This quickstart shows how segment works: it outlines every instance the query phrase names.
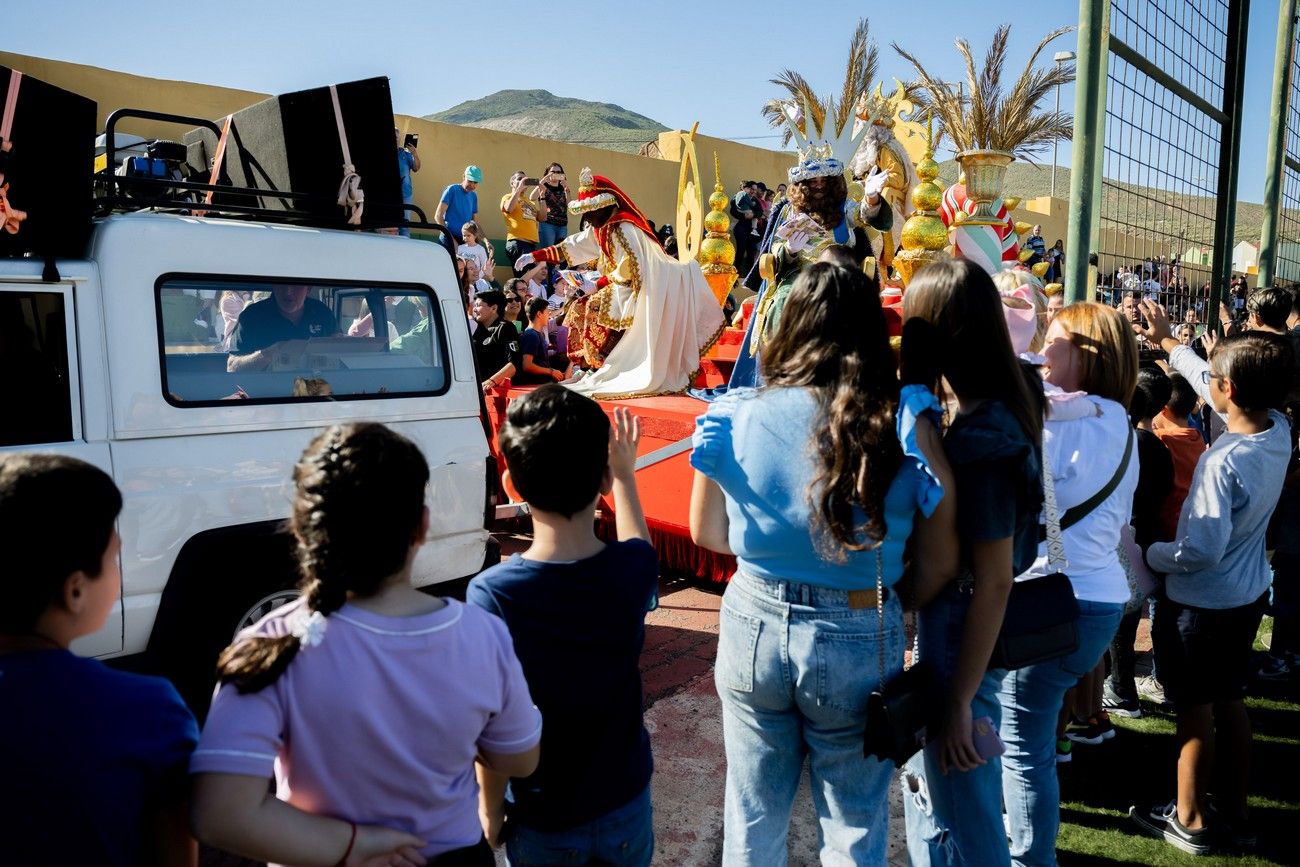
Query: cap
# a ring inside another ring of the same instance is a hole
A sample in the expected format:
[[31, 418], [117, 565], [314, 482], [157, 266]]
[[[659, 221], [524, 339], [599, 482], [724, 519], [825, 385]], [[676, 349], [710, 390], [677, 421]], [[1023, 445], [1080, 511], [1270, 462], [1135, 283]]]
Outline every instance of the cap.
[[465, 179], [473, 182], [480, 183], [483, 181], [483, 176], [482, 171], [477, 165], [469, 165], [465, 168], [464, 175]]

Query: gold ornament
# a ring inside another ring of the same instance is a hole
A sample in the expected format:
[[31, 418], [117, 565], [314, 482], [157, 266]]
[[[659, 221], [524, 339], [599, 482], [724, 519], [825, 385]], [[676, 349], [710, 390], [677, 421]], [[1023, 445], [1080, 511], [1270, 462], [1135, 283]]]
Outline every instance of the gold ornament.
[[698, 125], [697, 121], [684, 141], [679, 174], [679, 185], [676, 214], [676, 235], [678, 246], [678, 260], [683, 263], [695, 258], [700, 247], [704, 229], [700, 192], [701, 188], [697, 154], [694, 141]]
[[955, 224], [966, 226], [984, 225], [997, 226], [1006, 224], [992, 210], [993, 203], [1002, 197], [1002, 192], [1009, 165], [1015, 158], [1011, 152], [992, 150], [968, 150], [957, 154], [956, 158], [966, 177], [966, 192], [969, 199], [976, 204], [975, 212], [964, 216], [959, 214]]
[[699, 246], [697, 257], [704, 275], [720, 306], [724, 304], [727, 296], [739, 274], [734, 266], [735, 248], [729, 232], [730, 224], [728, 209], [731, 200], [727, 195], [721, 182], [718, 156], [715, 151], [715, 189], [708, 199], [710, 210], [703, 220], [703, 226], [707, 233]]
[[916, 272], [928, 264], [947, 257], [945, 249], [948, 243], [948, 231], [939, 215], [943, 192], [935, 181], [940, 170], [933, 158], [933, 139], [932, 122], [928, 117], [925, 138], [925, 153], [915, 168], [920, 181], [912, 191], [912, 199], [916, 209], [904, 224], [901, 231], [902, 251], [895, 256], [892, 263], [906, 287]]

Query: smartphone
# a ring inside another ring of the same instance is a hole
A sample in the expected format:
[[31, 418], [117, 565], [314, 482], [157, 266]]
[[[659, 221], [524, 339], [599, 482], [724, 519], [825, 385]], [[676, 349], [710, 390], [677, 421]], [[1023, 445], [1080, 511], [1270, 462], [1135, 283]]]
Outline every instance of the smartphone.
[[536, 178], [532, 178], [526, 177], [523, 181], [523, 185], [526, 186], [534, 187], [539, 185], [539, 180]]
[[1001, 756], [1005, 751], [1005, 746], [992, 722], [990, 717], [986, 716], [973, 720], [973, 742], [979, 756], [986, 760]]
[[418, 148], [419, 133], [409, 133], [405, 136], [404, 145], [405, 147]]

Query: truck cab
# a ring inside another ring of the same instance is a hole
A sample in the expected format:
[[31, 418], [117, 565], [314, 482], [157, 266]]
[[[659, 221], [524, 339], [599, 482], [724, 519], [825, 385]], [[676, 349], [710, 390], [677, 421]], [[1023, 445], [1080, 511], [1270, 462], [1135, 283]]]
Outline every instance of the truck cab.
[[[313, 434], [329, 425], [364, 420], [383, 422], [420, 445], [430, 465], [428, 538], [414, 569], [420, 586], [473, 576], [489, 556], [488, 522], [495, 483], [461, 294], [448, 246], [395, 236], [245, 219], [143, 211], [111, 214], [95, 220], [85, 258], [57, 260], [57, 281], [39, 259], [0, 259], [0, 360], [18, 383], [18, 396], [0, 416], [0, 449], [66, 453], [104, 468], [122, 489], [122, 597], [103, 630], [76, 643], [74, 651], [103, 658], [130, 657], [139, 668], [169, 676], [201, 715], [211, 693], [215, 657], [240, 628], [289, 598], [298, 579], [284, 522], [290, 513], [293, 465]], [[306, 337], [251, 347], [252, 334], [235, 335], [240, 315], [260, 304], [264, 313], [283, 296], [306, 296], [319, 323]]]

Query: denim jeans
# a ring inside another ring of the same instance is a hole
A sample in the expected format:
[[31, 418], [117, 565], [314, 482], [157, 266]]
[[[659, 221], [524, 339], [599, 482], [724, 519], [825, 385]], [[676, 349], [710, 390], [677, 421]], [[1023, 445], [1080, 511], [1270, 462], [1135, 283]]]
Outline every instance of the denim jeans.
[[[546, 222], [538, 222], [539, 236], [538, 249], [553, 246], [563, 240], [568, 234], [567, 225], [562, 226]], [[554, 266], [548, 264], [547, 275], [547, 289], [549, 293], [554, 279]]]
[[880, 653], [883, 646], [887, 679], [901, 671], [904, 639], [900, 606], [892, 595], [885, 603], [883, 636], [876, 608], [849, 609], [847, 592], [790, 581], [765, 580], [738, 572], [730, 581], [723, 598], [715, 682], [721, 700], [727, 764], [722, 864], [781, 867], [787, 863], [787, 836], [791, 811], [805, 756], [810, 762], [812, 798], [818, 815], [821, 864], [875, 865], [885, 863], [888, 813], [886, 801], [893, 765], [862, 756], [867, 697], [879, 684]]
[[599, 864], [614, 867], [650, 867], [654, 850], [654, 841], [650, 787], [627, 804], [593, 820], [563, 831], [541, 831], [507, 823], [505, 830], [507, 863], [511, 867], [525, 867], [529, 865], [576, 865]]
[[[914, 867], [933, 865], [978, 865], [982, 867], [1001, 867], [1010, 863], [1001, 807], [1001, 763], [996, 757], [967, 772], [950, 769], [946, 776], [939, 769], [939, 744], [933, 742], [906, 763], [902, 779], [909, 859]], [[951, 585], [918, 614], [918, 657], [933, 665], [945, 692], [956, 668], [971, 596]], [[998, 729], [1001, 711], [997, 696], [1005, 671], [993, 669], [984, 675], [972, 704], [972, 719], [988, 716]]]
[[1118, 629], [1124, 605], [1079, 600], [1078, 649], [1062, 657], [1007, 673], [999, 697], [1002, 708], [1001, 736], [1004, 742], [1002, 793], [1009, 819], [1011, 858], [1015, 865], [1056, 865], [1055, 845], [1059, 824], [1059, 789], [1055, 751], [1057, 724], [1065, 693], [1082, 676], [1093, 670]]

